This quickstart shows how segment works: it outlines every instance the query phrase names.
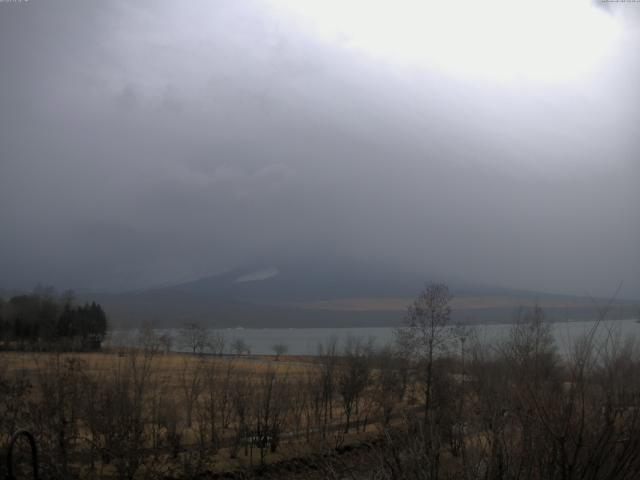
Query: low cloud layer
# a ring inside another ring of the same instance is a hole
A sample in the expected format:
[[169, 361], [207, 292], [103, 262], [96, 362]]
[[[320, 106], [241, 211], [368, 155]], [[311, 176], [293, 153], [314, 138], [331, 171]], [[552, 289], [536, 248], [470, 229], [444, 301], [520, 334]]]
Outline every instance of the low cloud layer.
[[270, 269], [283, 256], [350, 257], [474, 282], [558, 292], [609, 295], [623, 281], [622, 296], [640, 298], [640, 179], [638, 23], [627, 10], [621, 18], [622, 36], [589, 76], [555, 82], [473, 80], [426, 66], [391, 62], [334, 39], [326, 39], [270, 2], [33, 1], [0, 5], [0, 288], [29, 287], [39, 281], [65, 287], [119, 290], [193, 278], [254, 261]]

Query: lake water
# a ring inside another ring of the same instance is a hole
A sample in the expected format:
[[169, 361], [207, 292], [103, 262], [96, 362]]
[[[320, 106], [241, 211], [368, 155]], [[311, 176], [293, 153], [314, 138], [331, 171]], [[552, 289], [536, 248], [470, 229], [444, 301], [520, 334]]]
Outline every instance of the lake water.
[[[300, 355], [312, 355], [317, 353], [319, 344], [328, 342], [334, 339], [338, 342], [338, 346], [343, 345], [350, 336], [366, 340], [371, 339], [376, 346], [383, 346], [393, 342], [395, 329], [391, 326], [381, 328], [339, 328], [245, 329], [240, 328], [212, 330], [212, 333], [220, 333], [225, 337], [227, 351], [234, 340], [241, 339], [248, 345], [252, 354], [273, 354], [272, 346], [276, 344], [283, 344], [287, 346], [289, 354]], [[594, 321], [568, 321], [551, 324], [552, 332], [560, 353], [566, 354], [577, 339], [586, 334], [594, 327]], [[603, 339], [607, 336], [623, 340], [627, 338], [640, 338], [640, 323], [634, 319], [602, 321], [596, 331], [596, 339]], [[493, 343], [508, 336], [512, 324], [495, 324], [466, 327], [472, 329], [479, 340], [484, 343]], [[131, 344], [135, 343], [135, 333], [119, 331], [112, 334], [108, 342], [115, 345]], [[178, 339], [180, 335], [179, 329], [158, 330], [159, 333], [167, 333], [174, 338], [174, 350], [179, 351], [184, 350], [180, 345]]]

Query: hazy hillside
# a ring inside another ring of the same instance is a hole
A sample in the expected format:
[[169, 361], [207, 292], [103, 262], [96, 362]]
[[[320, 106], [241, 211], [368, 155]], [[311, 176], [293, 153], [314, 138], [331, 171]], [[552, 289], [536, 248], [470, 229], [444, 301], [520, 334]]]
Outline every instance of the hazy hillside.
[[[405, 309], [425, 283], [425, 276], [381, 267], [346, 261], [315, 262], [308, 260], [301, 262], [280, 262], [276, 265], [252, 265], [189, 282], [127, 293], [94, 295], [107, 309], [114, 325], [123, 326], [137, 325], [144, 322], [170, 326], [193, 321], [212, 326], [227, 327], [340, 327], [397, 325], [402, 319]], [[593, 318], [598, 312], [597, 305], [605, 302], [591, 299], [468, 284], [463, 282], [449, 282], [454, 299], [452, 303], [454, 321], [469, 323], [506, 322], [512, 320], [520, 306], [530, 306], [537, 301], [543, 306], [552, 320]], [[633, 314], [631, 302], [617, 301], [610, 314], [619, 318]]]

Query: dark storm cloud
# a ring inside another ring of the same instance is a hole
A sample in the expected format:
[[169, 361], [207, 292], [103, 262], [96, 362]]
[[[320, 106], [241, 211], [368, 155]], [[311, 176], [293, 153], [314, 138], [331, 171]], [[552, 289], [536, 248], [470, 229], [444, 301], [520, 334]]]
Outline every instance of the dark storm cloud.
[[637, 80], [640, 76], [635, 25], [627, 28], [628, 42], [591, 81], [540, 85], [473, 82], [424, 69], [395, 66], [312, 35], [263, 2], [32, 2], [0, 5], [0, 286], [30, 286], [38, 281], [79, 288], [129, 288], [202, 275], [254, 260], [265, 262], [288, 255], [344, 255], [486, 283], [565, 292], [607, 294], [624, 280], [624, 295], [640, 297], [640, 206]]

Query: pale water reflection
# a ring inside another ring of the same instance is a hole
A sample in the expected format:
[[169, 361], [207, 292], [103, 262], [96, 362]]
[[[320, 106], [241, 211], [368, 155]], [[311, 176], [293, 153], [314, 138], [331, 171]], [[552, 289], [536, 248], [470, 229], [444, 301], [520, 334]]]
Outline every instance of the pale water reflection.
[[[249, 347], [252, 354], [273, 354], [272, 347], [276, 344], [283, 344], [287, 346], [289, 355], [315, 355], [318, 351], [318, 345], [335, 340], [340, 348], [348, 338], [353, 337], [372, 342], [377, 348], [394, 342], [394, 327], [377, 327], [375, 328], [331, 328], [245, 329], [241, 328], [210, 330], [211, 333], [220, 333], [225, 337], [226, 352], [231, 353], [230, 346], [234, 340], [242, 339]], [[565, 355], [569, 353], [576, 340], [590, 332], [594, 327], [595, 321], [567, 321], [550, 324], [560, 354]], [[640, 338], [640, 324], [636, 319], [605, 320], [599, 324], [595, 334], [596, 341], [607, 338], [622, 342]], [[496, 345], [509, 334], [512, 324], [490, 324], [488, 325], [464, 326], [482, 343]], [[112, 333], [107, 341], [112, 345], [132, 345], [135, 341], [136, 333], [132, 331], [118, 331]], [[159, 329], [158, 334], [170, 334], [173, 338], [173, 349], [177, 351], [183, 350], [178, 339], [180, 335], [180, 329]]]

